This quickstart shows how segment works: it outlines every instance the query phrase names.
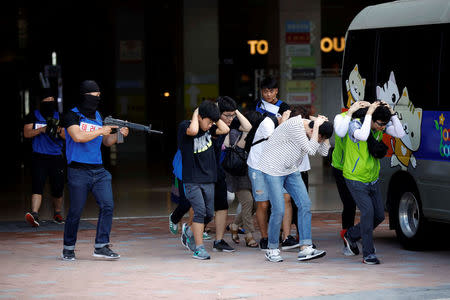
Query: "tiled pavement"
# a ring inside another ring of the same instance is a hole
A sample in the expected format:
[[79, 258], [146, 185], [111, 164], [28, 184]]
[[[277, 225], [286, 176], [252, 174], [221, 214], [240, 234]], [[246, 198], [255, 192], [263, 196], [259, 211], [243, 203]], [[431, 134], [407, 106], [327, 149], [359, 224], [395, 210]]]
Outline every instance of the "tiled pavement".
[[[218, 253], [211, 251], [212, 241], [205, 242], [212, 259], [208, 261], [200, 261], [191, 258], [191, 254], [180, 243], [179, 236], [170, 235], [166, 218], [115, 219], [111, 238], [113, 247], [122, 257], [117, 261], [102, 261], [92, 257], [95, 230], [83, 230], [79, 232], [76, 252], [77, 260], [73, 262], [65, 262], [60, 259], [62, 244], [62, 231], [43, 231], [15, 233], [0, 233], [0, 299], [32, 299], [36, 298], [73, 299], [237, 299], [241, 298], [258, 299], [290, 299], [328, 295], [344, 299], [440, 298], [450, 290], [450, 253], [449, 249], [421, 252], [404, 251], [397, 242], [393, 231], [389, 231], [385, 222], [374, 233], [377, 252], [382, 264], [377, 266], [368, 266], [361, 263], [361, 256], [347, 258], [341, 254], [342, 242], [338, 237], [340, 213], [315, 213], [313, 217], [313, 239], [318, 248], [328, 250], [324, 258], [306, 262], [297, 262], [296, 251], [282, 252], [284, 263], [273, 263], [266, 261], [261, 250], [246, 248], [242, 240], [235, 253]], [[230, 234], [225, 237], [231, 243]]]

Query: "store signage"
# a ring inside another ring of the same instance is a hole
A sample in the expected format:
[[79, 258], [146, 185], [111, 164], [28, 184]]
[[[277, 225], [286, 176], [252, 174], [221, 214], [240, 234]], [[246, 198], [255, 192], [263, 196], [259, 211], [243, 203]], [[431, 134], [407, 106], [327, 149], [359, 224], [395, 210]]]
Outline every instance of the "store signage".
[[286, 44], [310, 44], [311, 37], [309, 32], [302, 32], [298, 33], [286, 33]]
[[268, 47], [268, 42], [265, 40], [248, 40], [247, 42], [250, 46], [250, 53], [251, 55], [255, 55], [257, 53], [261, 55], [264, 55], [268, 53], [269, 45]]
[[329, 38], [331, 37], [325, 37], [321, 39], [320, 46], [322, 52], [326, 52], [327, 53], [333, 51], [337, 52], [341, 52], [344, 51], [345, 45], [345, 38], [343, 37], [340, 38], [340, 45], [339, 45], [337, 37]]

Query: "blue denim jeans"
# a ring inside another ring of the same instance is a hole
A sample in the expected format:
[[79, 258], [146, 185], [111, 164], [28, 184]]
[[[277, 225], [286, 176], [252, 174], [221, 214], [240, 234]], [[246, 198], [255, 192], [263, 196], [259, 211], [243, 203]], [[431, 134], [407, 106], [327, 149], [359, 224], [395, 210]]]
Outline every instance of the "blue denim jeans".
[[252, 195], [256, 202], [261, 202], [270, 200], [268, 198], [267, 191], [265, 191], [265, 185], [264, 176], [262, 172], [256, 169], [254, 169], [249, 166], [248, 167], [248, 175], [251, 182], [252, 190]]
[[109, 244], [109, 238], [112, 225], [113, 209], [113, 197], [111, 181], [111, 174], [103, 168], [89, 170], [72, 168], [68, 167], [68, 185], [70, 200], [70, 206], [68, 214], [66, 218], [64, 232], [64, 249], [74, 250], [76, 241], [80, 218], [87, 199], [88, 193], [91, 191], [99, 207], [99, 212], [95, 242], [95, 247], [99, 248]]
[[[248, 166], [248, 175], [250, 179], [252, 188], [252, 195], [256, 202], [261, 202], [268, 201], [268, 194], [266, 190], [266, 186], [264, 177], [264, 173], [259, 170], [251, 168], [252, 167]], [[283, 192], [284, 194], [288, 194], [288, 193], [284, 187], [283, 188]]]
[[360, 211], [360, 223], [348, 229], [348, 235], [354, 242], [362, 238], [363, 252], [363, 256], [366, 257], [371, 254], [374, 254], [373, 231], [385, 218], [384, 209], [384, 205], [382, 199], [378, 181], [367, 183], [346, 179], [347, 186], [356, 204]]
[[300, 245], [312, 245], [311, 222], [311, 202], [299, 170], [295, 172], [284, 176], [273, 176], [263, 173], [265, 178], [266, 188], [272, 208], [269, 224], [268, 233], [268, 249], [274, 249], [279, 247], [279, 237], [282, 221], [284, 214], [284, 203], [283, 186], [293, 199], [298, 208], [297, 218], [298, 218], [298, 228], [300, 236]]

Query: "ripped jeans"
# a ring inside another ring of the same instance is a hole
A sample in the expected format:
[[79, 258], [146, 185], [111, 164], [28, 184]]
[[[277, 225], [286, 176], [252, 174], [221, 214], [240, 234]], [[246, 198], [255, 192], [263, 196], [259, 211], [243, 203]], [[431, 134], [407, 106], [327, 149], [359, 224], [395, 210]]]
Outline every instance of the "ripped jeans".
[[248, 167], [248, 175], [249, 177], [251, 182], [253, 198], [254, 198], [256, 202], [259, 202], [268, 201], [269, 199], [267, 191], [265, 190], [266, 186], [264, 176], [262, 172], [256, 169], [254, 169], [249, 166]]

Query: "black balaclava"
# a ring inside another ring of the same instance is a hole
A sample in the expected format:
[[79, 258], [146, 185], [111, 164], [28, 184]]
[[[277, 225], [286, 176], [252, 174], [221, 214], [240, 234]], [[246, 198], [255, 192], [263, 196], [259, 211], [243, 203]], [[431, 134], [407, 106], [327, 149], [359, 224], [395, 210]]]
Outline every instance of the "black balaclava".
[[[52, 101], [41, 101], [40, 106], [40, 111], [43, 117], [46, 119], [53, 116], [53, 115], [56, 110], [56, 104], [54, 100]], [[50, 89], [48, 88], [43, 88], [41, 96], [41, 100], [51, 97], [53, 97], [54, 98], [52, 93]]]
[[95, 81], [90, 80], [86, 80], [81, 83], [80, 88], [80, 103], [78, 107], [81, 113], [86, 117], [94, 119], [95, 117], [95, 111], [97, 110], [100, 100], [100, 96], [95, 96], [87, 94], [93, 92], [100, 92], [99, 87]]

